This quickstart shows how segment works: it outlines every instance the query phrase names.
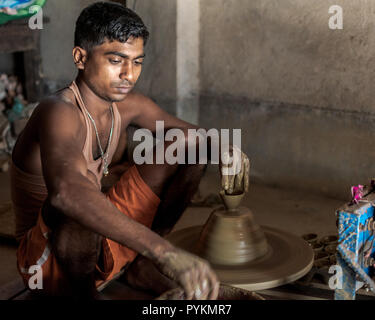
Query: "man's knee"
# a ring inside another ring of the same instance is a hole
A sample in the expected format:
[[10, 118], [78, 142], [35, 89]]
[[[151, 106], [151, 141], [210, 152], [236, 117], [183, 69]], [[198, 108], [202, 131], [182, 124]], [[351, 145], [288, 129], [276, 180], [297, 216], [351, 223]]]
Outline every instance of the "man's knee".
[[[165, 164], [161, 170], [164, 171], [164, 175], [167, 179], [181, 172], [190, 172], [186, 177], [188, 179], [195, 179], [203, 174], [206, 170], [207, 166], [207, 162], [203, 159], [204, 164], [199, 163], [199, 159], [197, 159], [196, 163], [189, 164], [187, 156], [188, 154], [188, 150], [186, 147], [185, 152], [185, 160], [179, 159], [182, 161], [175, 163], [171, 162], [170, 158], [168, 162], [167, 155], [168, 157], [167, 151], [165, 154]], [[174, 142], [166, 142], [165, 150], [167, 150], [170, 144]]]
[[65, 219], [52, 233], [52, 250], [57, 260], [64, 270], [73, 277], [77, 277], [90, 274], [94, 272], [96, 264], [97, 264], [101, 248], [102, 237], [89, 230], [84, 228], [77, 223], [69, 219]]
[[207, 164], [194, 164], [196, 165], [191, 165], [191, 169], [195, 174], [200, 176], [205, 173], [205, 172], [207, 168]]

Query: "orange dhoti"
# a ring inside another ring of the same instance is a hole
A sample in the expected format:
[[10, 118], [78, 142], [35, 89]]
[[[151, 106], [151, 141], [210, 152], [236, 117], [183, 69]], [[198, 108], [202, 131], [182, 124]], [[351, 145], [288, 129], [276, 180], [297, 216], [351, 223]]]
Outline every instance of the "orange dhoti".
[[[48, 294], [53, 295], [57, 294], [68, 280], [51, 249], [51, 244], [49, 237], [51, 231], [45, 224], [39, 211], [37, 224], [25, 234], [20, 243], [17, 253], [17, 261], [18, 269], [27, 287], [30, 277], [32, 277], [35, 271], [29, 272], [31, 266], [39, 266], [42, 272], [43, 286], [43, 291]], [[113, 203], [121, 212], [136, 221], [150, 228], [156, 213], [160, 200], [143, 180], [139, 174], [137, 169], [134, 165], [124, 173], [120, 179], [107, 193], [107, 199]], [[97, 265], [95, 271], [95, 276], [96, 286], [111, 279], [126, 265], [134, 260], [137, 255], [136, 252], [109, 239], [104, 238], [102, 242], [102, 256], [103, 260], [101, 264], [102, 268]]]

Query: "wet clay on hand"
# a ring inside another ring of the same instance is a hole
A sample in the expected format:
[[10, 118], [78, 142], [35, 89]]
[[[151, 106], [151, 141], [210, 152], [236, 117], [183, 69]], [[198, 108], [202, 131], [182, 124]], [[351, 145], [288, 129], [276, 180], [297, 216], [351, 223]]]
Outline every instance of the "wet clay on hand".
[[207, 262], [201, 258], [180, 249], [175, 249], [177, 250], [166, 252], [159, 260], [158, 267], [163, 274], [169, 278], [177, 282], [183, 289], [186, 295], [187, 299], [216, 299], [219, 288], [219, 283], [215, 274]]
[[224, 152], [223, 158], [227, 158], [226, 160], [227, 162], [230, 154], [232, 156], [233, 162], [231, 165], [221, 164], [220, 168], [221, 172], [221, 186], [224, 192], [229, 195], [232, 194], [239, 194], [248, 192], [249, 188], [250, 162], [247, 156], [238, 148], [234, 146], [231, 146], [229, 154], [225, 154]]

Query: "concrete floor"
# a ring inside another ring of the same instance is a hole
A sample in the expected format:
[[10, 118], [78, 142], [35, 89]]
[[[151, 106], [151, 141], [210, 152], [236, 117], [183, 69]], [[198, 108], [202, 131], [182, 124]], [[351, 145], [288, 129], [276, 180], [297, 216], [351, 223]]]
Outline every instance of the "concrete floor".
[[[343, 204], [343, 200], [332, 199], [304, 192], [284, 189], [277, 189], [261, 185], [256, 185], [252, 184], [249, 193], [244, 199], [243, 204], [252, 210], [258, 224], [270, 226], [289, 231], [297, 235], [313, 232], [318, 234], [321, 237], [327, 235], [336, 233], [335, 220], [335, 210]], [[15, 246], [0, 240], [0, 286], [8, 282], [13, 280], [18, 276], [16, 268]], [[179, 229], [189, 226], [203, 224], [206, 220], [213, 208], [201, 207], [189, 207], [174, 229]], [[217, 192], [219, 188], [219, 178], [217, 172], [208, 171], [201, 183], [200, 189], [202, 197]], [[8, 186], [9, 178], [7, 174], [0, 173], [0, 201], [8, 201], [10, 195]]]

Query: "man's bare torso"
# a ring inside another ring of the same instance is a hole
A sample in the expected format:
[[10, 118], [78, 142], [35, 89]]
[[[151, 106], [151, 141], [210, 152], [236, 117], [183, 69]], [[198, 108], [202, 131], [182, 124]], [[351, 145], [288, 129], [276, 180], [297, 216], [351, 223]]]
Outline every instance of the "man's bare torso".
[[[86, 138], [87, 130], [84, 117], [77, 103], [73, 92], [68, 88], [59, 91], [42, 102], [36, 109], [24, 130], [21, 134], [15, 147], [13, 153], [13, 160], [17, 167], [28, 173], [36, 175], [42, 175], [42, 168], [40, 150], [40, 140], [38, 134], [39, 121], [42, 121], [43, 113], [48, 111], [49, 108], [53, 108], [55, 103], [60, 102], [64, 102], [69, 106], [76, 109], [82, 124], [80, 132], [76, 140], [71, 142], [80, 144], [82, 150]], [[116, 164], [121, 160], [126, 148], [126, 129], [131, 122], [135, 114], [134, 109], [131, 104], [127, 104], [125, 100], [131, 100], [133, 95], [132, 93], [122, 102], [116, 104], [121, 117], [121, 134], [116, 151], [113, 157], [112, 165]], [[101, 144], [105, 149], [107, 146], [109, 133], [111, 125], [111, 116], [108, 108], [108, 113], [103, 115], [99, 118], [95, 119], [96, 125], [98, 129]], [[100, 152], [95, 131], [92, 129], [92, 154], [94, 159], [100, 158]]]

